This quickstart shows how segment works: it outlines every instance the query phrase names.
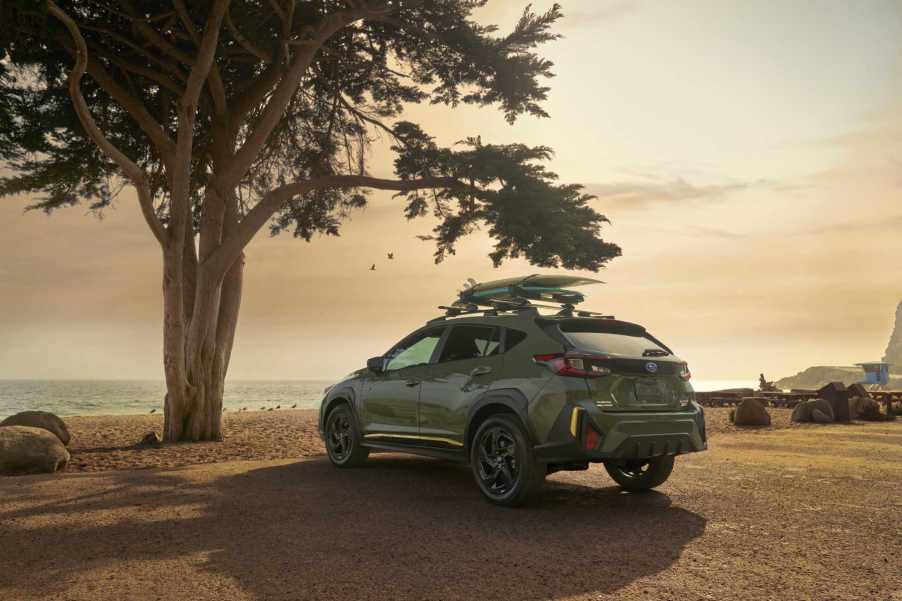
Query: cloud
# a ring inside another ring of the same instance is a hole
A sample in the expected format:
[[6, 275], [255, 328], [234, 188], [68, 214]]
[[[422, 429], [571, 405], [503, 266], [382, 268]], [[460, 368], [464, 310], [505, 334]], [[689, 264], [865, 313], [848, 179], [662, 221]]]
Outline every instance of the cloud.
[[586, 184], [585, 192], [594, 195], [608, 208], [640, 210], [660, 205], [682, 202], [715, 201], [722, 199], [731, 193], [747, 189], [757, 185], [766, 185], [765, 181], [719, 184], [695, 185], [682, 178], [667, 181], [630, 181], [601, 184]]
[[564, 9], [565, 25], [576, 27], [584, 27], [597, 25], [601, 23], [614, 21], [638, 12], [642, 5], [648, 3], [642, 0], [609, 0], [605, 2], [599, 2], [597, 6], [590, 9], [582, 9], [570, 10]]
[[902, 228], [902, 214], [897, 214], [873, 219], [854, 221], [845, 221], [838, 223], [831, 223], [812, 226], [801, 230], [796, 233], [799, 235], [811, 236], [813, 235], [817, 236], [834, 233], [871, 231], [874, 232], [887, 229]]

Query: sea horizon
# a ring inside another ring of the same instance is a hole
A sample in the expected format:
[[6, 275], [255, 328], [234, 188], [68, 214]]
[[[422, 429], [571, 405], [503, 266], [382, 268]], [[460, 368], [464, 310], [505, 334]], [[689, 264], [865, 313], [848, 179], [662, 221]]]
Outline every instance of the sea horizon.
[[[48, 411], [63, 417], [99, 415], [139, 415], [162, 411], [165, 388], [164, 379], [23, 379], [0, 379], [0, 419], [22, 411], [37, 410]], [[341, 378], [328, 379], [231, 379], [226, 381], [223, 404], [225, 411], [284, 409], [314, 409], [318, 407], [326, 388]], [[695, 379], [691, 382], [697, 392], [729, 388], [756, 387], [757, 381], [750, 379]]]

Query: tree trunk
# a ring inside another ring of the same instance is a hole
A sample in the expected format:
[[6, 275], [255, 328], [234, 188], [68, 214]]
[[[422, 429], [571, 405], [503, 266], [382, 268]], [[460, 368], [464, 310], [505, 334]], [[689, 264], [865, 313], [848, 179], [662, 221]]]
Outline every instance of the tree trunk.
[[[164, 361], [167, 391], [164, 406], [164, 440], [168, 442], [222, 441], [222, 411], [225, 382], [240, 310], [244, 263], [243, 253], [221, 280], [198, 272], [197, 261], [182, 260], [182, 270], [176, 269], [176, 259], [168, 256], [164, 260]], [[190, 303], [177, 302], [175, 288], [185, 293], [190, 291], [194, 295]], [[175, 284], [177, 276], [181, 276], [181, 286]]]

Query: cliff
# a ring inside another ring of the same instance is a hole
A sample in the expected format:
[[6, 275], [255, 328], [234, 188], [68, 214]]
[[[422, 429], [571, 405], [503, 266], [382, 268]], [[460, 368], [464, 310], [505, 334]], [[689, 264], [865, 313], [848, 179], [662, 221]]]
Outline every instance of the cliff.
[[[818, 389], [831, 382], [838, 381], [848, 385], [861, 381], [864, 376], [862, 369], [856, 366], [813, 366], [793, 376], [780, 379], [774, 383], [776, 387], [783, 390], [798, 389]], [[888, 389], [898, 390], [902, 389], [902, 374], [890, 374]]]
[[848, 385], [862, 380], [863, 373], [860, 367], [832, 366], [812, 366], [793, 376], [780, 379], [775, 382], [776, 387], [784, 390], [795, 389], [817, 389], [831, 382], [838, 381]]
[[895, 316], [895, 325], [882, 361], [892, 364], [891, 371], [902, 370], [902, 302], [900, 302], [897, 308]]
[[[776, 387], [786, 390], [795, 388], [802, 389], [817, 389], [831, 382], [838, 381], [848, 385], [862, 380], [864, 376], [862, 369], [856, 366], [813, 366], [793, 376], [783, 378], [775, 382]], [[894, 328], [882, 361], [890, 363], [890, 378], [888, 388], [893, 389], [902, 389], [902, 301], [896, 309]]]

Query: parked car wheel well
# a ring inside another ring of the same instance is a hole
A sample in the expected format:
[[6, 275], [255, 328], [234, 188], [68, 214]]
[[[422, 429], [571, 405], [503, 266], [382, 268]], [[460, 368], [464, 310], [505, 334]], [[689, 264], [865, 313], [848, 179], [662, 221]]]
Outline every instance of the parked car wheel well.
[[328, 404], [322, 412], [321, 417], [322, 423], [319, 425], [323, 428], [330, 413], [340, 406], [345, 405], [349, 406], [356, 417], [351, 401], [344, 397], [340, 396], [330, 400]]
[[474, 437], [482, 422], [491, 416], [501, 414], [509, 414], [517, 416], [517, 413], [510, 407], [502, 403], [496, 402], [491, 402], [480, 407], [472, 417], [467, 430], [466, 449], [470, 448]]

